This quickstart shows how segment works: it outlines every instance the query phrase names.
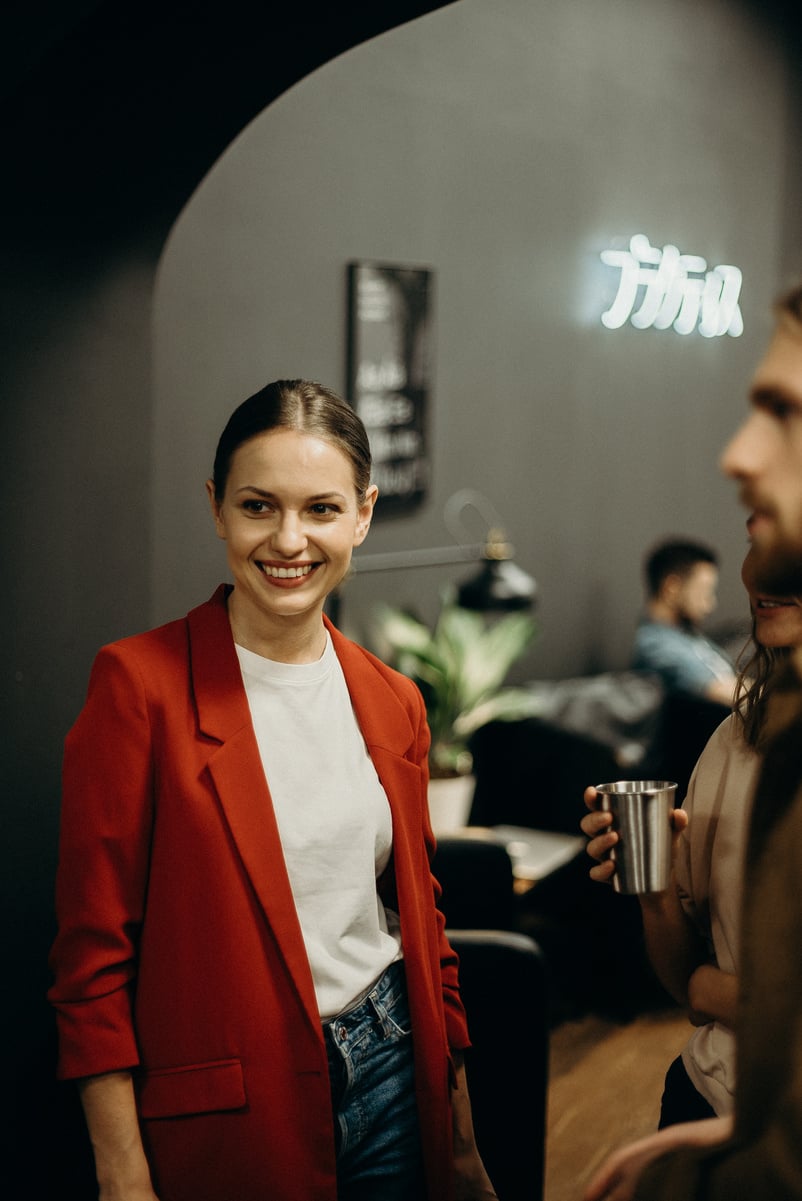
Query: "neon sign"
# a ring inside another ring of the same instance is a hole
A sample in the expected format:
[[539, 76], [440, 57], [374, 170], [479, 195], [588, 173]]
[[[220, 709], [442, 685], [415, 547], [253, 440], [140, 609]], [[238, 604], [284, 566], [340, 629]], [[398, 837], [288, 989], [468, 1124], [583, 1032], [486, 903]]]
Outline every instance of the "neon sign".
[[603, 263], [621, 271], [617, 294], [611, 305], [601, 316], [602, 325], [610, 329], [620, 328], [627, 320], [636, 328], [674, 329], [678, 334], [687, 335], [697, 329], [702, 336], [709, 338], [725, 335], [738, 338], [743, 332], [743, 319], [738, 301], [742, 282], [742, 272], [733, 265], [720, 265], [708, 269], [706, 260], [698, 255], [681, 254], [676, 246], [668, 244], [660, 248], [652, 246], [644, 234], [636, 234], [630, 239], [629, 250], [604, 250], [600, 256]]

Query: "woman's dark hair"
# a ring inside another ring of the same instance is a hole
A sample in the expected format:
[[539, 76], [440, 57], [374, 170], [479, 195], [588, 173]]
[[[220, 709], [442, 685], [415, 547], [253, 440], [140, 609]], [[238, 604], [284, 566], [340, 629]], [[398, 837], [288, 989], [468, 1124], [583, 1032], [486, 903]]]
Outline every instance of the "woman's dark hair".
[[358, 498], [363, 501], [370, 482], [371, 468], [371, 452], [365, 427], [354, 409], [333, 391], [314, 381], [296, 380], [275, 380], [244, 401], [232, 413], [220, 437], [215, 456], [212, 477], [216, 501], [222, 502], [233, 455], [240, 446], [259, 434], [285, 428], [312, 434], [337, 446], [351, 460]]
[[742, 734], [747, 745], [759, 751], [763, 750], [763, 740], [767, 703], [777, 672], [778, 666], [790, 653], [791, 648], [767, 648], [758, 643], [755, 637], [755, 623], [753, 618], [752, 629], [752, 639], [740, 654], [734, 711], [736, 720], [740, 722]]

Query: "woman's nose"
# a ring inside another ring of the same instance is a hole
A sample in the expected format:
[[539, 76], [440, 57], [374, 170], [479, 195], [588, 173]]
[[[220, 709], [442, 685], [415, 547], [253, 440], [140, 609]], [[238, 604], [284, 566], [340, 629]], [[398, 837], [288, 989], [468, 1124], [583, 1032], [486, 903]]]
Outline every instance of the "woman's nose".
[[289, 512], [282, 514], [272, 536], [272, 543], [277, 552], [283, 557], [289, 558], [295, 556], [307, 546], [307, 539], [302, 522], [298, 514]]

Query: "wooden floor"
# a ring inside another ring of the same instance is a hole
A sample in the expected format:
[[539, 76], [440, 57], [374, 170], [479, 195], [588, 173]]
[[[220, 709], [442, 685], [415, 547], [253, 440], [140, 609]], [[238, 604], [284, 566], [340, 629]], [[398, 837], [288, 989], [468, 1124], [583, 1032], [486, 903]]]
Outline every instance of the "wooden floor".
[[649, 1012], [627, 1023], [618, 1023], [593, 1015], [559, 1024], [551, 1033], [544, 1201], [581, 1201], [583, 1187], [610, 1151], [624, 1142], [656, 1130], [665, 1071], [692, 1032], [684, 1012], [673, 1010]]

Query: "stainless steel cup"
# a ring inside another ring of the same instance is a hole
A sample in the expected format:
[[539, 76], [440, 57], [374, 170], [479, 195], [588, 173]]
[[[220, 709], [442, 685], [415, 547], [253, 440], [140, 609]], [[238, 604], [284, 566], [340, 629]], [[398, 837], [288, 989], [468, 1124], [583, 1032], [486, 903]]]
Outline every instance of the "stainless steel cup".
[[621, 780], [615, 782], [596, 785], [599, 808], [614, 815], [612, 828], [619, 833], [619, 842], [611, 848], [610, 855], [616, 866], [612, 884], [618, 893], [639, 894], [665, 891], [669, 884], [671, 868], [672, 836], [671, 812], [675, 805], [676, 783], [657, 780]]

